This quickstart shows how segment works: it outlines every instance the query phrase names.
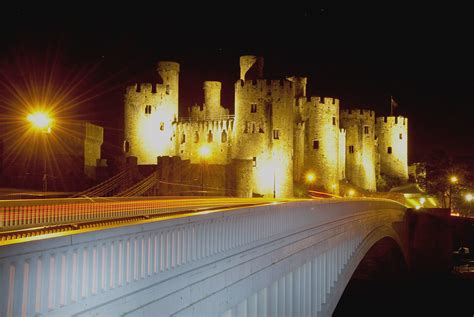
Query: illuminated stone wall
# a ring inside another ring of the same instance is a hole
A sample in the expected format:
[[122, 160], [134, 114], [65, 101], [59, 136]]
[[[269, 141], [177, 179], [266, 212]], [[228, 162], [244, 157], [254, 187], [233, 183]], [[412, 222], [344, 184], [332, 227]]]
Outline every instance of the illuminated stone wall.
[[345, 171], [346, 165], [346, 130], [344, 129], [340, 129], [339, 134], [339, 168], [338, 166], [339, 180], [347, 179], [346, 178], [346, 169]]
[[159, 62], [157, 69], [163, 83], [154, 85], [150, 84], [139, 84], [127, 87], [124, 98], [125, 108], [124, 116], [125, 134], [124, 148], [126, 156], [136, 156], [138, 160], [138, 164], [156, 164], [156, 156], [174, 155], [174, 145], [172, 141], [173, 132], [172, 125], [173, 121], [177, 120], [178, 112], [179, 64], [172, 62]]
[[215, 120], [193, 121], [179, 121], [173, 125], [175, 132], [173, 137], [176, 149], [175, 153], [185, 160], [189, 160], [194, 164], [201, 163], [203, 158], [198, 151], [203, 147], [207, 147], [209, 151], [209, 157], [205, 159], [214, 164], [229, 164], [231, 157], [231, 147], [233, 140], [233, 129], [234, 121], [230, 119], [228, 120]]
[[[401, 116], [396, 117], [391, 116], [387, 117], [378, 117], [376, 120], [376, 132], [378, 144], [378, 153], [380, 156], [380, 173], [386, 175], [397, 178], [403, 181], [408, 181], [408, 175], [407, 147], [408, 141], [408, 119]], [[389, 153], [389, 148], [391, 148], [391, 153]]]
[[346, 178], [355, 185], [369, 191], [376, 191], [375, 160], [375, 116], [374, 111], [354, 109], [356, 110], [345, 110], [341, 111], [341, 127], [346, 130]]
[[339, 125], [339, 99], [312, 97], [304, 105], [307, 109], [308, 116], [306, 126], [305, 159], [305, 172], [314, 172], [316, 176], [315, 187], [324, 191], [334, 193], [339, 193], [339, 173], [338, 169], [339, 165], [339, 136], [340, 132]]
[[[376, 191], [376, 177], [380, 166], [380, 172], [403, 179], [407, 179], [407, 132], [406, 119], [396, 123], [394, 119], [378, 123], [377, 130], [379, 135], [378, 152], [375, 137], [375, 113], [368, 110], [339, 110], [339, 99], [306, 96], [307, 77], [289, 77], [284, 80], [263, 80], [263, 58], [249, 55], [240, 57], [240, 79], [235, 84], [235, 118], [229, 117], [229, 110], [221, 105], [221, 83], [217, 81], [205, 81], [203, 85], [204, 93], [204, 104], [189, 107], [187, 117], [178, 119], [178, 94], [179, 64], [172, 62], [158, 62], [158, 72], [163, 82], [154, 86], [147, 84], [128, 86], [125, 96], [125, 139], [124, 148], [127, 156], [136, 156], [139, 164], [155, 164], [157, 156], [178, 156], [192, 164], [200, 164], [203, 159], [198, 150], [204, 146], [209, 149], [209, 155], [206, 159], [208, 164], [231, 165], [228, 170], [242, 178], [239, 189], [248, 196], [251, 192], [271, 197], [275, 189], [277, 198], [293, 196], [293, 182], [303, 182], [306, 171], [314, 171], [317, 177], [316, 186], [325, 191], [339, 193], [339, 180], [347, 179], [357, 186], [370, 191]], [[241, 188], [250, 178], [251, 184], [247, 192]], [[393, 149], [391, 155], [386, 151], [389, 146]], [[249, 161], [253, 162], [251, 172], [248, 168]]]
[[221, 105], [221, 83], [217, 81], [205, 81], [203, 86], [204, 94], [204, 104], [201, 106], [197, 105], [188, 108], [188, 117], [192, 120], [219, 120], [226, 119], [229, 115], [229, 110]]
[[267, 197], [271, 197], [275, 186], [277, 197], [293, 197], [293, 125], [294, 89], [292, 83], [286, 80], [238, 80], [235, 85], [235, 121], [233, 151], [232, 158], [255, 160], [254, 173], [254, 191]]

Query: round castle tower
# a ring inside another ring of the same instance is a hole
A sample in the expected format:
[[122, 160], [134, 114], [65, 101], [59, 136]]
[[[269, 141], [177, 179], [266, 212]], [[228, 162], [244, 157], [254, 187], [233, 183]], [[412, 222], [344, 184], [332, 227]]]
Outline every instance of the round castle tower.
[[[294, 88], [292, 82], [285, 80], [241, 80], [235, 83], [235, 118], [233, 152], [232, 157], [236, 159], [248, 159], [253, 160], [253, 192], [272, 198], [274, 190], [276, 198], [293, 197], [293, 124]], [[260, 58], [245, 56], [240, 58], [241, 64], [241, 78], [246, 78], [248, 70], [254, 67]]]
[[375, 156], [375, 116], [374, 111], [354, 109], [356, 110], [341, 110], [341, 127], [346, 130], [346, 178], [355, 185], [369, 191], [376, 191]]
[[240, 80], [253, 79], [263, 79], [263, 72], [264, 58], [251, 55], [240, 56]]
[[126, 156], [136, 156], [138, 164], [156, 164], [157, 156], [175, 155], [175, 146], [171, 139], [173, 135], [173, 129], [172, 124], [178, 116], [179, 64], [174, 62], [158, 62], [157, 70], [162, 80], [161, 84], [153, 85], [149, 83], [141, 84], [137, 84], [127, 87], [124, 97], [124, 131], [125, 129], [124, 151]]
[[205, 81], [203, 85], [204, 93], [204, 100], [205, 118], [213, 118], [218, 117], [221, 111], [221, 82], [215, 81]]
[[339, 193], [339, 137], [340, 133], [339, 126], [339, 99], [312, 97], [310, 101], [307, 105], [308, 109], [308, 119], [306, 124], [305, 161], [305, 168], [306, 172], [314, 172], [316, 175], [316, 187], [328, 192], [335, 193]]
[[407, 156], [408, 138], [408, 119], [401, 116], [396, 117], [392, 116], [387, 117], [378, 117], [376, 120], [376, 133], [378, 144], [378, 153], [380, 156], [380, 173], [388, 176], [397, 178], [405, 182], [408, 180], [408, 160]]

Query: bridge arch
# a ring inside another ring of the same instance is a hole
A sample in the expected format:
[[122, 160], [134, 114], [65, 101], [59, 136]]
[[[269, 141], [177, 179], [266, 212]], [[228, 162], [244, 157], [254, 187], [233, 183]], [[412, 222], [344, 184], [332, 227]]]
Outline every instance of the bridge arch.
[[376, 242], [388, 237], [398, 243], [406, 255], [404, 231], [405, 207], [393, 201], [377, 199], [329, 199], [331, 200], [279, 201], [252, 207], [237, 207], [232, 210], [196, 213], [191, 217], [172, 217], [165, 221], [145, 220], [139, 224], [95, 231], [91, 230], [68, 236], [59, 234], [49, 239], [29, 242], [25, 245], [7, 245], [0, 249], [0, 277], [8, 295], [0, 299], [0, 315], [11, 316], [17, 315], [90, 316], [219, 316], [330, 315], [353, 272], [366, 253]]

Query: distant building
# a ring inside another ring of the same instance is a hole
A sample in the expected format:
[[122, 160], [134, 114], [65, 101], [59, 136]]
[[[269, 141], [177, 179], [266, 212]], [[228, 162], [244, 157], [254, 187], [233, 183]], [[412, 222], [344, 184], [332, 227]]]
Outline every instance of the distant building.
[[1, 178], [3, 186], [41, 189], [46, 181], [48, 190], [78, 190], [91, 185], [95, 180], [97, 167], [105, 165], [105, 161], [101, 159], [101, 146], [103, 142], [103, 128], [87, 122], [77, 122], [73, 124], [62, 124], [61, 126], [53, 127], [50, 133], [35, 131], [27, 127], [14, 134], [5, 131], [0, 135], [1, 141], [0, 152]]
[[376, 117], [373, 110], [340, 110], [339, 99], [306, 95], [307, 77], [290, 77], [279, 80], [263, 80], [263, 59], [255, 56], [241, 56], [240, 61], [240, 79], [235, 82], [235, 115], [230, 115], [228, 110], [221, 105], [221, 82], [204, 81], [204, 105], [188, 107], [188, 117], [178, 118], [179, 63], [171, 62], [159, 62], [157, 69], [162, 80], [161, 84], [137, 84], [126, 88], [125, 97], [125, 130], [124, 151], [127, 156], [136, 156], [138, 164], [156, 164], [158, 156], [176, 156], [197, 164], [202, 161], [198, 151], [205, 145], [210, 151], [209, 163], [230, 166], [234, 175], [239, 175], [233, 186], [244, 196], [258, 194], [269, 197], [275, 193], [275, 197], [293, 197], [294, 183], [303, 183], [306, 172], [314, 172], [316, 176], [316, 188], [333, 193], [339, 193], [339, 181], [346, 179], [362, 189], [375, 192], [378, 176], [383, 175], [399, 179], [402, 183], [408, 180], [407, 154], [408, 130], [408, 119], [403, 117]]

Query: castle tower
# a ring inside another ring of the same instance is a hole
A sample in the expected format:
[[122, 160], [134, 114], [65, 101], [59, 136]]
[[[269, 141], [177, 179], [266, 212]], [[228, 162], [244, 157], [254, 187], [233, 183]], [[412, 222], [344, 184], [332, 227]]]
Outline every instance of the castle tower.
[[[235, 85], [235, 116], [233, 152], [232, 159], [253, 160], [253, 192], [272, 198], [274, 190], [276, 198], [293, 197], [293, 110], [295, 101], [293, 84], [286, 80], [238, 80]], [[246, 64], [242, 61], [255, 61], [255, 59], [244, 55], [241, 59], [241, 66], [245, 64], [241, 71], [241, 76], [247, 78], [245, 70], [250, 68], [250, 63]]]
[[168, 97], [166, 101], [173, 110], [174, 114], [175, 114], [174, 119], [177, 119], [178, 115], [178, 109], [179, 99], [178, 101], [179, 93], [179, 74], [180, 68], [179, 64], [175, 62], [165, 61], [160, 61], [157, 65], [157, 71], [162, 80], [162, 83], [165, 88], [166, 94], [169, 98]]
[[221, 82], [215, 81], [205, 81], [203, 86], [204, 92], [204, 109], [206, 118], [215, 118], [219, 116], [221, 107]]
[[341, 127], [346, 130], [346, 178], [355, 185], [369, 191], [376, 191], [375, 160], [375, 116], [374, 111], [364, 110], [343, 110], [341, 113]]
[[295, 98], [306, 97], [306, 93], [307, 77], [297, 77], [293, 76], [291, 77], [287, 77], [287, 81], [288, 80], [294, 83], [295, 91]]
[[240, 56], [240, 80], [259, 79], [263, 79], [263, 72], [264, 58], [251, 55]]
[[340, 133], [339, 124], [339, 99], [312, 97], [306, 105], [308, 112], [308, 117], [306, 125], [305, 160], [305, 172], [314, 172], [316, 175], [316, 187], [330, 193], [339, 193], [339, 137]]
[[405, 182], [408, 180], [408, 157], [407, 153], [408, 141], [408, 119], [401, 116], [390, 116], [388, 117], [378, 117], [376, 120], [376, 133], [378, 144], [378, 153], [380, 156], [380, 173], [392, 177], [397, 178]]
[[136, 156], [138, 164], [156, 164], [156, 156], [170, 156], [175, 155], [175, 147], [172, 140], [173, 132], [172, 123], [177, 120], [178, 114], [179, 64], [174, 62], [159, 62], [157, 68], [159, 74], [162, 80], [161, 84], [153, 85], [149, 83], [141, 84], [137, 84], [127, 87], [124, 97], [124, 131], [125, 129], [124, 151], [126, 156]]

